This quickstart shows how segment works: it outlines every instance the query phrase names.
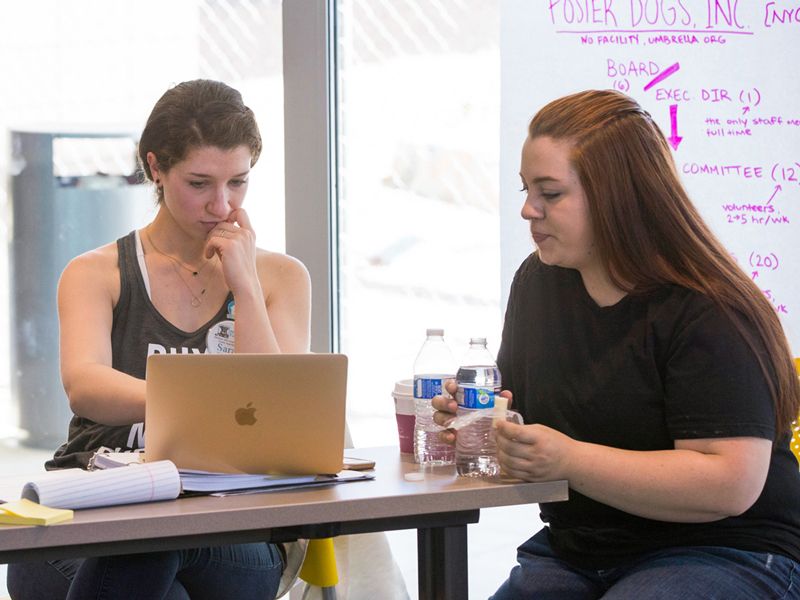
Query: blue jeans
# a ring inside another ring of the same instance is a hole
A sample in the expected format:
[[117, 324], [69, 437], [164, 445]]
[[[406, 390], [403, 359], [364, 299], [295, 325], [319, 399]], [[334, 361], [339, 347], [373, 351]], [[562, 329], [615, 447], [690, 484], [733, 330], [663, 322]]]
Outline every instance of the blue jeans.
[[762, 552], [752, 552], [723, 547], [706, 546], [668, 548], [643, 555], [635, 560], [610, 569], [596, 570], [577, 568], [555, 556], [548, 541], [548, 529], [543, 529], [518, 548], [517, 564], [491, 600], [527, 599], [544, 600], [584, 600], [601, 598], [605, 600], [739, 600], [800, 599], [800, 565], [788, 557]]
[[9, 564], [7, 578], [8, 590], [13, 600], [123, 600], [208, 600], [229, 598], [266, 600], [275, 597], [283, 567], [282, 556], [274, 544], [254, 543], [214, 547], [106, 557]]

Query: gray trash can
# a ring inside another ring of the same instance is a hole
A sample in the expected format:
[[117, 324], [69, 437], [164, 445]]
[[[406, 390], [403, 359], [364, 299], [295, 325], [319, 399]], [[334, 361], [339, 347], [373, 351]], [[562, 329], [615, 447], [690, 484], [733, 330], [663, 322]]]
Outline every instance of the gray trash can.
[[113, 161], [116, 157], [104, 156], [104, 143], [131, 148], [131, 155], [126, 157], [132, 169], [135, 165], [135, 138], [128, 133], [67, 133], [24, 131], [12, 131], [11, 222], [9, 257], [10, 285], [10, 372], [12, 401], [18, 408], [20, 428], [27, 432], [26, 445], [41, 448], [55, 448], [65, 440], [71, 412], [61, 383], [59, 365], [59, 340], [56, 295], [58, 278], [69, 260], [86, 251], [115, 240], [135, 228], [144, 225], [154, 212], [154, 199], [149, 186], [141, 185], [132, 170], [127, 176], [98, 173], [69, 175], [69, 162], [58, 149], [71, 144], [79, 150], [78, 154], [100, 163]]

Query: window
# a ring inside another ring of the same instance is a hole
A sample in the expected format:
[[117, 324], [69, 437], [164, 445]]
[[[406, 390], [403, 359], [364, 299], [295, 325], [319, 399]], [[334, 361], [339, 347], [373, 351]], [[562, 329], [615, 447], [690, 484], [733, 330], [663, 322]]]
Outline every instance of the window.
[[429, 327], [444, 327], [446, 339], [458, 359], [467, 348], [470, 336], [487, 336], [491, 350], [497, 352], [501, 324], [498, 183], [500, 86], [499, 75], [499, 2], [481, 0], [402, 1], [344, 0], [337, 1], [338, 125], [338, 242], [340, 349], [350, 357], [349, 422], [355, 445], [380, 445], [397, 438], [390, 393], [395, 380], [412, 377], [413, 361]]

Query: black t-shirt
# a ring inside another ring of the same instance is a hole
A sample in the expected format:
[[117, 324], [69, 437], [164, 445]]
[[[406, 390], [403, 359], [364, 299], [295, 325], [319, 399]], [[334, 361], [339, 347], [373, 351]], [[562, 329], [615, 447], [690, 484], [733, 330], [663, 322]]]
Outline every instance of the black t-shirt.
[[[675, 440], [743, 436], [774, 439], [774, 411], [771, 397], [756, 357], [725, 313], [704, 295], [678, 286], [666, 285], [652, 293], [627, 296], [611, 307], [598, 307], [587, 293], [578, 271], [545, 265], [533, 253], [517, 271], [511, 290], [498, 360], [504, 387], [514, 393], [514, 407], [521, 412], [526, 423], [541, 423], [582, 441], [631, 450], [672, 450]], [[671, 523], [637, 517], [593, 500], [572, 490], [568, 502], [541, 504], [542, 519], [549, 525], [553, 549], [566, 560], [587, 568], [606, 568], [654, 549], [684, 545], [711, 545], [782, 554], [800, 561], [800, 473], [786, 434], [775, 444], [765, 487], [757, 502], [742, 515], [708, 523]]]

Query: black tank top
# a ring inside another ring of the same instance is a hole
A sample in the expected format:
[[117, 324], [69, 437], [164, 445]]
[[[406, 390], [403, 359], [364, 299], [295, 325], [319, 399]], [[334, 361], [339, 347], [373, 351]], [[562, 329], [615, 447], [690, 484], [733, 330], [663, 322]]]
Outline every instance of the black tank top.
[[[206, 353], [206, 335], [210, 327], [222, 320], [233, 319], [233, 297], [231, 293], [212, 319], [193, 333], [180, 330], [162, 316], [150, 301], [136, 254], [136, 235], [135, 231], [117, 241], [118, 261], [120, 276], [120, 298], [113, 311], [113, 320], [111, 336], [113, 368], [136, 378], [145, 379], [147, 357], [152, 354], [163, 353]], [[91, 457], [98, 450], [121, 452], [144, 448], [144, 423], [120, 426], [108, 426], [74, 415], [69, 425], [68, 441], [57, 450], [53, 458], [44, 465], [48, 470], [73, 467], [86, 468]]]

